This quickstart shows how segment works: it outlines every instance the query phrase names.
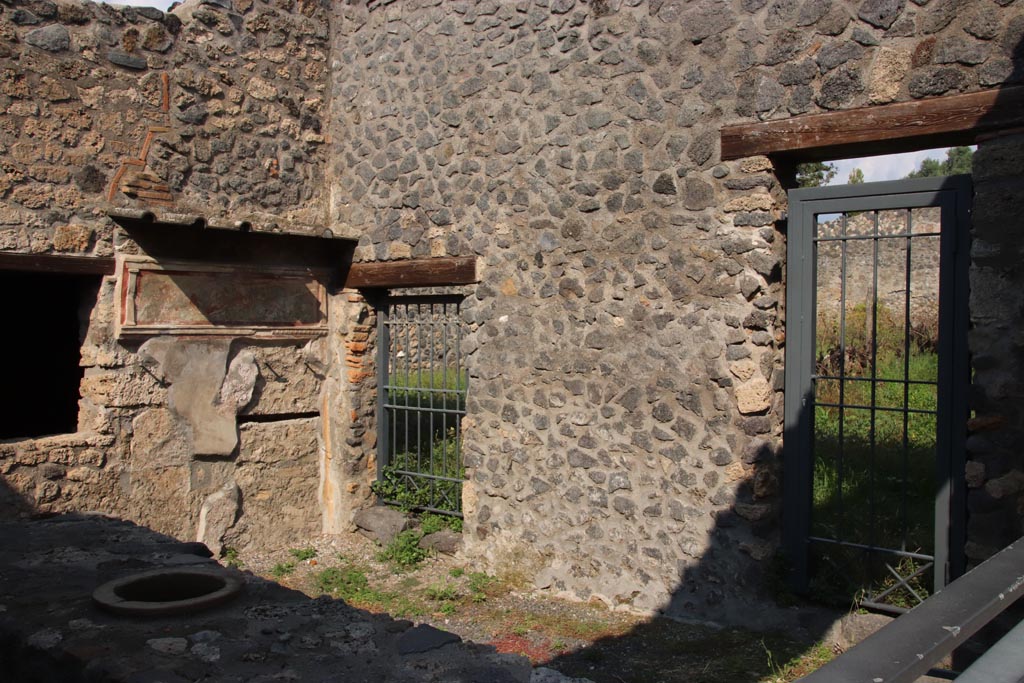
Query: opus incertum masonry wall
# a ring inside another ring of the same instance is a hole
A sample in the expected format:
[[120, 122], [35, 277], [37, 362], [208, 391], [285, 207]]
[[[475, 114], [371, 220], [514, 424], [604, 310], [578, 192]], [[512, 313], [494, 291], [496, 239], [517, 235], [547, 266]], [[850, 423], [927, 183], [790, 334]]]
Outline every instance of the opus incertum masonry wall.
[[[794, 0], [394, 2], [190, 0], [171, 12], [38, 0], [0, 2], [0, 148], [0, 248], [4, 253], [117, 259], [169, 287], [202, 281], [228, 310], [268, 311], [268, 321], [209, 319], [207, 328], [127, 330], [122, 317], [130, 288], [122, 269], [111, 267], [82, 323], [82, 396], [76, 433], [0, 443], [0, 464], [11, 509], [104, 511], [213, 546], [281, 545], [297, 535], [346, 530], [355, 511], [374, 503], [368, 486], [376, 476], [374, 310], [358, 291], [342, 289], [348, 263], [475, 255], [480, 279], [462, 305], [470, 392], [463, 424], [465, 553], [492, 570], [517, 570], [543, 590], [612, 605], [736, 620], [748, 599], [762, 595], [780, 541], [786, 190], [771, 160], [760, 156], [722, 163], [718, 146], [721, 126], [1006, 87], [1021, 79], [1024, 12], [1019, 0]], [[972, 417], [968, 471], [968, 558], [980, 561], [1021, 533], [1021, 409], [1021, 136], [977, 140], [971, 283]], [[242, 303], [253, 271], [289, 276], [311, 323], [283, 331], [278, 311]], [[167, 313], [158, 294], [145, 310]]]

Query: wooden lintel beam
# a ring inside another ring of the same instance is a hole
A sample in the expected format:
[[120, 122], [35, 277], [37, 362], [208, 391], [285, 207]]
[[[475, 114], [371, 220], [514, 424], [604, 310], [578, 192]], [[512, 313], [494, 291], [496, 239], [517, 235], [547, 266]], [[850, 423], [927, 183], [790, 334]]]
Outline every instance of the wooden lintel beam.
[[97, 257], [72, 255], [34, 254], [3, 252], [0, 256], [0, 270], [8, 270], [34, 272], [43, 272], [59, 274], [92, 275], [113, 275], [115, 271], [115, 259], [111, 257]]
[[723, 127], [721, 131], [721, 158], [725, 160], [761, 155], [798, 158], [802, 161], [808, 161], [891, 153], [933, 147], [973, 143], [978, 135], [1024, 127], [1024, 88], [1020, 86], [959, 95], [946, 96], [908, 102], [794, 117], [783, 120]]
[[355, 263], [351, 265], [344, 283], [345, 288], [389, 288], [431, 286], [462, 285], [478, 282], [476, 270], [476, 257], [450, 257], [404, 260], [384, 262]]

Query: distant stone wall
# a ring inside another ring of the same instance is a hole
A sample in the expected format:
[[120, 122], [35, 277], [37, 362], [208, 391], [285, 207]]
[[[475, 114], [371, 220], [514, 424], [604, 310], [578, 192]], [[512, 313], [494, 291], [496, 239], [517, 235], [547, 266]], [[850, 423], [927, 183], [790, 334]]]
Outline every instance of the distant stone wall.
[[[914, 209], [908, 224], [906, 211], [878, 212], [879, 234], [884, 237], [877, 241], [877, 254], [874, 240], [822, 241], [816, 244], [816, 302], [819, 324], [838, 325], [841, 302], [845, 302], [848, 312], [859, 307], [870, 312], [876, 296], [880, 306], [880, 313], [901, 327], [907, 325], [928, 334], [932, 344], [937, 340], [938, 330], [940, 254], [939, 242], [940, 222], [937, 208]], [[875, 213], [858, 213], [848, 216], [845, 228], [838, 219], [819, 224], [817, 236], [825, 238], [868, 236], [874, 233]], [[909, 224], [912, 235], [909, 247], [906, 238], [888, 236], [907, 233]], [[904, 320], [908, 313], [905, 309], [909, 282], [910, 297], [909, 320]], [[925, 233], [937, 235], [924, 237]]]
[[465, 487], [467, 551], [494, 569], [515, 569], [555, 593], [629, 607], [747, 621], [746, 599], [762, 590], [778, 541], [782, 389], [784, 235], [775, 227], [786, 201], [769, 160], [759, 157], [721, 164], [717, 145], [722, 125], [991, 88], [1013, 81], [1024, 17], [1012, 3], [751, 0], [694, 2], [540, 0], [522, 3], [425, 1], [336, 5], [330, 118], [331, 212], [360, 234], [359, 260], [474, 254], [481, 258], [482, 281], [464, 307], [470, 375], [464, 447], [470, 477]]

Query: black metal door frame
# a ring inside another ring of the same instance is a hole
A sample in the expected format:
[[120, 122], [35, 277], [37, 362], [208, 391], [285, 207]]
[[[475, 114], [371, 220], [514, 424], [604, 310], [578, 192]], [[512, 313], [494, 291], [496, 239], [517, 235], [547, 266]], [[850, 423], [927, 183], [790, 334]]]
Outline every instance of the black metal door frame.
[[937, 207], [941, 215], [939, 301], [938, 391], [937, 416], [934, 574], [936, 591], [964, 572], [965, 514], [965, 490], [964, 471], [969, 367], [967, 347], [968, 309], [969, 218], [972, 192], [969, 175], [793, 190], [789, 194], [790, 208], [787, 249], [785, 447], [783, 544], [791, 564], [790, 586], [801, 593], [807, 588], [809, 577], [808, 557], [811, 534], [814, 401], [812, 377], [816, 358], [816, 247], [814, 243], [817, 215]]

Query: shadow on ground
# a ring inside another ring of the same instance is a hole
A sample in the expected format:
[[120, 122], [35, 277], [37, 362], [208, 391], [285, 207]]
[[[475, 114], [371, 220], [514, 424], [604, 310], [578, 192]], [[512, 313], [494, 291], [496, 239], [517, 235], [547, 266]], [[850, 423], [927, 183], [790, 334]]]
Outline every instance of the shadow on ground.
[[[527, 683], [532, 675], [529, 662], [520, 656], [498, 654], [493, 647], [461, 642], [458, 636], [427, 626], [364, 611], [327, 596], [313, 598], [253, 575], [221, 567], [201, 544], [183, 542], [129, 522], [96, 515], [64, 514], [29, 518], [30, 505], [0, 482], [0, 504], [6, 514], [18, 509], [23, 514], [0, 517], [0, 680], [16, 682], [163, 683], [208, 680], [230, 683], [294, 680], [323, 682], [448, 681], [459, 683]], [[180, 616], [145, 618], [118, 616], [100, 610], [91, 600], [92, 591], [107, 581], [153, 569], [200, 567], [237, 575], [244, 581], [244, 592], [227, 605]]]

